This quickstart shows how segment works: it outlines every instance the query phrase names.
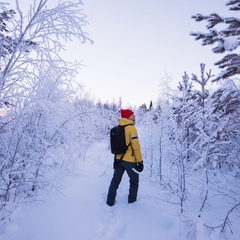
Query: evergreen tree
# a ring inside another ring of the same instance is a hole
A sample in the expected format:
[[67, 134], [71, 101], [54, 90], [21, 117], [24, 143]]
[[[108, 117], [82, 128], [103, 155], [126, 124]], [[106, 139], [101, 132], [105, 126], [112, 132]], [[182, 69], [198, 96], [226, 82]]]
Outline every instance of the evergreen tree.
[[[218, 45], [212, 49], [213, 53], [220, 53], [231, 52], [239, 47], [240, 43], [240, 19], [237, 17], [222, 17], [216, 13], [214, 13], [205, 16], [201, 14], [197, 14], [191, 17], [196, 20], [195, 21], [199, 22], [204, 20], [208, 23], [206, 27], [209, 31], [207, 33], [195, 32], [191, 33], [192, 36], [195, 36], [195, 40], [202, 40], [202, 46], [216, 44]], [[236, 53], [232, 53], [226, 55], [220, 60], [215, 63], [220, 69], [224, 69], [221, 72], [213, 81], [217, 81], [221, 79], [225, 79], [240, 73], [240, 55]], [[229, 6], [229, 10], [234, 11], [240, 11], [240, 0], [230, 0], [225, 6]], [[221, 24], [228, 25], [223, 29], [218, 31], [215, 27]]]
[[119, 98], [118, 105], [117, 104], [117, 109], [119, 112], [122, 108], [122, 100], [120, 96]]
[[239, 120], [240, 116], [240, 91], [233, 86], [235, 85], [228, 85], [230, 86], [223, 87], [217, 90], [212, 94], [211, 99], [211, 109], [209, 113], [209, 117], [212, 123], [209, 129], [212, 133], [211, 142], [213, 146], [209, 152], [209, 158], [211, 158], [214, 166], [216, 169], [228, 168], [228, 170], [235, 171], [237, 175], [239, 175], [240, 167], [238, 153], [240, 150], [240, 144], [239, 146], [240, 138], [240, 124]]
[[15, 11], [11, 9], [12, 10], [4, 10], [4, 11], [0, 13], [0, 58], [5, 58], [6, 56], [11, 54], [18, 49], [24, 52], [29, 52], [31, 48], [37, 45], [37, 43], [30, 40], [24, 40], [24, 38], [21, 42], [17, 37], [13, 36], [11, 36], [11, 31], [8, 26], [8, 23], [15, 17], [13, 16], [17, 13]]
[[152, 100], [151, 102], [150, 100], [149, 109], [150, 110], [151, 110], [153, 106]]

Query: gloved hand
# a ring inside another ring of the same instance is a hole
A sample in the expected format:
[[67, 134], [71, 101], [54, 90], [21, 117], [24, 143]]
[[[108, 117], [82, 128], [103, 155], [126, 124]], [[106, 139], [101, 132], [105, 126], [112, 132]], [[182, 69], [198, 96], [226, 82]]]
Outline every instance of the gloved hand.
[[138, 162], [137, 165], [137, 170], [138, 172], [142, 172], [144, 168], [143, 161], [142, 162]]

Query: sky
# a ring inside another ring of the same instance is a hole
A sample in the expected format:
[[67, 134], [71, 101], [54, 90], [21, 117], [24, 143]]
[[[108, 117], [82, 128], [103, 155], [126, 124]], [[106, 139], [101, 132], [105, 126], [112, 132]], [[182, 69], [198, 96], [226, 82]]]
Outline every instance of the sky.
[[[221, 58], [220, 56], [212, 53], [210, 46], [201, 47], [201, 41], [195, 41], [194, 37], [190, 36], [190, 32], [201, 31], [206, 32], [205, 26], [207, 22], [199, 23], [190, 18], [197, 13], [206, 14], [215, 12], [223, 16], [232, 16], [225, 5], [228, 0], [203, 0], [199, 1], [179, 0], [168, 1], [152, 0], [145, 1], [133, 0], [82, 0], [83, 4], [82, 8], [82, 12], [87, 15], [86, 19], [89, 24], [83, 28], [88, 35], [94, 42], [94, 44], [88, 43], [82, 44], [77, 41], [73, 41], [67, 49], [66, 56], [69, 60], [77, 60], [82, 62], [83, 66], [79, 74], [77, 79], [80, 84], [84, 85], [84, 89], [92, 100], [112, 103], [113, 102], [118, 103], [121, 97], [123, 107], [130, 107], [139, 106], [145, 103], [149, 105], [150, 101], [156, 102], [161, 96], [161, 89], [165, 88], [164, 83], [167, 76], [172, 80], [171, 86], [176, 89], [185, 71], [190, 77], [192, 73], [200, 75], [200, 63], [205, 63], [207, 72], [211, 69], [213, 74], [217, 74], [220, 71], [212, 64]], [[29, 6], [29, 1], [20, 4]], [[48, 2], [53, 6], [53, 0]], [[59, 0], [54, 0], [57, 4]]]
[[211, 68], [214, 75], [220, 71], [213, 64], [220, 56], [212, 53], [210, 46], [201, 47], [201, 41], [196, 41], [189, 34], [193, 31], [202, 31], [206, 32], [205, 28], [206, 22], [198, 23], [191, 19], [191, 16], [197, 13], [207, 14], [216, 12], [223, 16], [228, 16], [231, 14], [225, 6], [226, 0], [176, 1], [167, 1], [151, 0], [147, 1], [127, 0], [83, 0], [83, 9], [89, 23], [85, 28], [94, 44], [89, 44], [79, 45], [75, 53], [80, 57], [86, 67], [82, 68], [79, 78], [80, 82], [84, 84], [86, 89], [94, 100], [99, 100], [118, 103], [120, 96], [124, 107], [137, 105], [138, 106], [144, 103], [149, 104], [151, 100], [154, 102], [160, 97], [160, 90], [163, 86], [163, 79], [169, 76], [172, 80], [172, 85], [175, 89], [186, 70], [189, 76], [193, 73], [200, 75], [200, 63], [206, 63], [206, 69], [207, 73]]

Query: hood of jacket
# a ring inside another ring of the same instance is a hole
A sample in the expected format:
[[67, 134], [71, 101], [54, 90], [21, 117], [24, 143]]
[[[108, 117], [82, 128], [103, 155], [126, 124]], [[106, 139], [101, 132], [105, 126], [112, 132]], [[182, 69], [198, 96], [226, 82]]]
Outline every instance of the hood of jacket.
[[124, 126], [130, 124], [134, 125], [135, 123], [133, 121], [126, 118], [121, 118], [119, 122], [120, 127], [121, 126]]

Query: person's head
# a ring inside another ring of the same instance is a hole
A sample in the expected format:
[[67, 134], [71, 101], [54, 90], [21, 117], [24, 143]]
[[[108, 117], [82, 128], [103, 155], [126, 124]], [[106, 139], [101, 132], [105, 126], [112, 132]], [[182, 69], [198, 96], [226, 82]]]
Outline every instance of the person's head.
[[135, 115], [133, 111], [129, 109], [122, 109], [120, 110], [121, 116], [122, 118], [126, 118], [135, 122]]

